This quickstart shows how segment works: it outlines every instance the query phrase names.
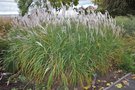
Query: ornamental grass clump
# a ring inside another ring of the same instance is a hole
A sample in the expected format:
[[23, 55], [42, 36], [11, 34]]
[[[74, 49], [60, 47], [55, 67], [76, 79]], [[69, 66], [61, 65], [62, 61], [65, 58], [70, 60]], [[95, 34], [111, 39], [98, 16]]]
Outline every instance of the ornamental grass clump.
[[[51, 15], [47, 18], [46, 22], [36, 27], [30, 28], [15, 28], [11, 30], [8, 35], [10, 43], [10, 49], [7, 53], [7, 56], [5, 62], [5, 67], [12, 72], [19, 72], [23, 75], [29, 80], [33, 81], [37, 84], [43, 84], [47, 90], [50, 90], [54, 88], [58, 88], [60, 86], [64, 86], [64, 88], [69, 88], [70, 86], [75, 87], [78, 85], [82, 85], [83, 88], [84, 83], [90, 86], [92, 78], [94, 74], [102, 74], [100, 75], [106, 74], [111, 66], [113, 61], [110, 61], [114, 58], [114, 53], [118, 55], [119, 51], [116, 51], [122, 48], [122, 39], [121, 35], [123, 31], [120, 27], [117, 26], [115, 20], [110, 17], [108, 13], [104, 14], [98, 13], [96, 14], [94, 13], [89, 15], [84, 15], [82, 14], [75, 17], [59, 17]], [[116, 59], [114, 63], [120, 62], [120, 58], [115, 58], [119, 60], [118, 62]]]

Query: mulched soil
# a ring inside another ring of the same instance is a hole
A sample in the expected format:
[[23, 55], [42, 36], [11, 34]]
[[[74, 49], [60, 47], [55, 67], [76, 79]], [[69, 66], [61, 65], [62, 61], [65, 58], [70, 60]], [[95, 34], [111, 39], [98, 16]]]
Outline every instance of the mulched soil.
[[[108, 74], [101, 77], [96, 77], [94, 81], [93, 79], [93, 84], [90, 88], [88, 87], [87, 86], [82, 88], [79, 86], [78, 87], [73, 89], [74, 90], [104, 90], [104, 88], [109, 86], [119, 79], [120, 78], [125, 75], [127, 74], [121, 70], [116, 70], [118, 71], [109, 72]], [[30, 84], [32, 85], [27, 85], [27, 83], [23, 83], [18, 81], [19, 82], [14, 83], [10, 83], [8, 86], [6, 82], [7, 82], [7, 77], [6, 77], [1, 80], [0, 81], [0, 90], [12, 90], [13, 88], [17, 88], [17, 90], [26, 90], [30, 89], [31, 90], [35, 90], [34, 87], [34, 85]], [[135, 79], [135, 77], [133, 74], [132, 77], [133, 79], [131, 80]], [[130, 77], [129, 77], [130, 79], [132, 78]], [[123, 83], [122, 84], [124, 87]], [[110, 90], [112, 90], [111, 88]]]
[[15, 83], [11, 83], [8, 85], [5, 83], [0, 83], [0, 90], [14, 90], [12, 89], [21, 90], [25, 90], [29, 89], [34, 90], [33, 87], [34, 86], [30, 86], [26, 87], [26, 84], [19, 82]]
[[107, 90], [135, 90], [135, 74], [132, 74], [127, 77], [118, 82], [115, 86], [114, 84], [110, 89]]
[[91, 89], [96, 90], [102, 90], [106, 87], [110, 86], [112, 84], [120, 78], [126, 74], [126, 73], [121, 70], [116, 70], [118, 71], [111, 72], [106, 75], [102, 77], [97, 77], [95, 84], [90, 90], [93, 90]]
[[34, 85], [26, 83], [23, 83], [19, 81], [15, 81], [10, 83], [7, 85], [8, 79], [11, 75], [6, 75], [2, 77], [2, 73], [0, 73], [0, 90], [34, 90]]

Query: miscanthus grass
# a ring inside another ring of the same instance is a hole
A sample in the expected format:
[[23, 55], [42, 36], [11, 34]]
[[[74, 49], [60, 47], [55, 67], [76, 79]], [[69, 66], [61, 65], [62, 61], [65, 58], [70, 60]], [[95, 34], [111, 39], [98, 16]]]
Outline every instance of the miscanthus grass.
[[73, 17], [60, 17], [50, 14], [46, 14], [46, 17], [43, 17], [47, 20], [43, 23], [39, 24], [35, 27], [30, 28], [26, 27], [18, 27], [11, 30], [8, 35], [10, 43], [10, 49], [7, 53], [7, 56], [5, 62], [5, 67], [12, 72], [19, 72], [23, 75], [29, 80], [33, 80], [37, 84], [43, 84], [47, 90], [50, 90], [57, 86], [64, 86], [64, 90], [70, 87], [70, 86], [75, 87], [78, 85], [82, 85], [83, 88], [85, 82], [85, 85], [91, 85], [91, 81], [94, 74], [100, 74], [102, 75], [107, 73], [112, 64], [116, 64], [121, 60], [121, 56], [118, 54], [121, 52], [122, 42], [122, 32], [123, 32], [121, 28], [117, 26], [115, 20], [110, 17], [108, 13], [104, 14], [98, 13], [94, 13], [86, 15], [82, 14]]

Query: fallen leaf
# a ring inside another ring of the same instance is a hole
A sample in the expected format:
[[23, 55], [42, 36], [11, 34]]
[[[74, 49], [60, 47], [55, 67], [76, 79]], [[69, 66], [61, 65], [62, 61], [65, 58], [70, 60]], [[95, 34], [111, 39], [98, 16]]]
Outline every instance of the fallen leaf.
[[94, 88], [96, 88], [96, 86], [91, 86]]
[[120, 83], [115, 85], [117, 88], [122, 88], [124, 86]]
[[124, 85], [128, 85], [129, 87], [129, 82], [127, 80], [123, 80], [122, 82]]
[[96, 80], [99, 82], [101, 82], [101, 80]]
[[110, 86], [112, 84], [108, 83], [107, 82], [106, 86]]
[[104, 88], [105, 87], [101, 87], [100, 89], [99, 87], [99, 90], [103, 90]]
[[84, 88], [83, 86], [84, 90], [87, 90], [91, 87], [89, 86], [84, 86]]
[[106, 80], [102, 80], [102, 82], [106, 83], [107, 81]]
[[118, 73], [121, 73], [122, 71], [123, 70], [118, 70]]
[[135, 76], [132, 76], [132, 79], [135, 80]]
[[113, 83], [114, 82], [110, 82], [112, 86]]
[[114, 76], [115, 79], [118, 77]]

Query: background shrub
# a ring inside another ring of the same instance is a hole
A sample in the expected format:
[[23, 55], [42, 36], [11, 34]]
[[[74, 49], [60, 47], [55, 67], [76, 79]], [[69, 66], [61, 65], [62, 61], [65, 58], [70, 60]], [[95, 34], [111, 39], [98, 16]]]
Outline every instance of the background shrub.
[[135, 31], [135, 17], [133, 16], [128, 16], [130, 17], [126, 16], [125, 17], [123, 16], [119, 16], [117, 17], [116, 18], [117, 24], [123, 27], [126, 31], [125, 33], [130, 34], [128, 35], [133, 35]]

